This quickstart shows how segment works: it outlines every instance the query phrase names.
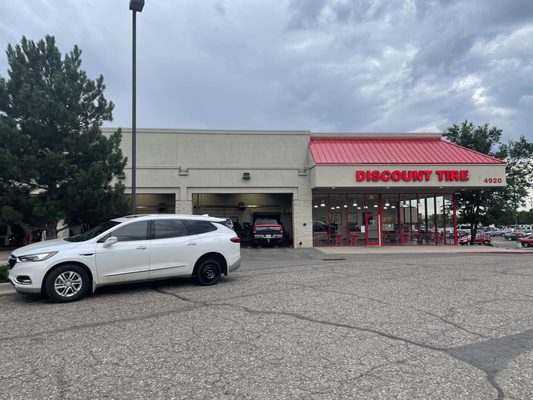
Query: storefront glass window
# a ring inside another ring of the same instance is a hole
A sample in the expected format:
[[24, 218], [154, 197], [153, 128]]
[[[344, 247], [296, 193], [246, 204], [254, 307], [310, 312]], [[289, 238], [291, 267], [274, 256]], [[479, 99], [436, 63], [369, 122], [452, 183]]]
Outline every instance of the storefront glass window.
[[362, 194], [340, 193], [313, 194], [313, 237], [315, 246], [378, 245], [429, 245], [454, 244], [453, 213], [453, 195], [429, 194], [366, 193]]
[[383, 240], [383, 245], [398, 245], [400, 240], [400, 216], [399, 212], [400, 210], [399, 201], [400, 203], [399, 195], [395, 194], [384, 194], [382, 198], [382, 218]]

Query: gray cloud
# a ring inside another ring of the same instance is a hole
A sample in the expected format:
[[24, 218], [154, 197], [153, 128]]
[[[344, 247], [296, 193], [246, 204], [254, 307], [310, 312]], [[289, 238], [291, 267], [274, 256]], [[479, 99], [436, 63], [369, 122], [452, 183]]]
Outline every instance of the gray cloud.
[[[494, 0], [488, 6], [486, 1], [410, 0], [283, 0], [279, 1], [215, 0], [195, 1], [147, 0], [145, 9], [138, 17], [138, 126], [177, 128], [295, 129], [363, 131], [374, 130], [394, 131], [443, 130], [453, 123], [468, 119], [476, 123], [488, 122], [503, 129], [507, 138], [516, 138], [522, 133], [532, 138], [533, 115], [530, 111], [533, 101], [533, 2], [526, 0]], [[131, 126], [131, 16], [126, 1], [38, 0], [0, 2], [0, 46], [5, 49], [8, 43], [19, 43], [22, 34], [36, 40], [48, 33], [55, 36], [62, 52], [69, 51], [75, 43], [83, 50], [83, 66], [92, 77], [103, 74], [107, 84], [107, 96], [116, 103], [114, 125]], [[0, 57], [0, 75], [5, 76], [7, 65], [5, 57]]]

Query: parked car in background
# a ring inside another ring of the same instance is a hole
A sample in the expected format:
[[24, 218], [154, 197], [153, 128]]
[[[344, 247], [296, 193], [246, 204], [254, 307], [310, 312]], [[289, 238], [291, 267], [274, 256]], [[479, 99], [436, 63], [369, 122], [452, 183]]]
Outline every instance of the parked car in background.
[[43, 293], [55, 301], [64, 302], [77, 300], [101, 286], [113, 284], [186, 276], [193, 277], [200, 285], [214, 285], [222, 276], [239, 268], [241, 260], [239, 239], [235, 232], [227, 227], [225, 219], [194, 215], [155, 214], [151, 215], [133, 215], [111, 220], [79, 235], [65, 239], [45, 241], [25, 246], [13, 251], [9, 259], [9, 280], [18, 292], [29, 293]]
[[503, 234], [503, 238], [510, 241], [517, 240], [519, 235], [516, 232], [512, 231], [508, 231]]
[[[482, 231], [478, 231], [475, 238], [473, 243], [475, 244], [482, 245], [489, 245], [491, 244], [492, 238], [490, 234], [486, 232]], [[471, 237], [472, 238], [471, 234], [466, 234], [468, 235], [464, 235], [459, 238], [459, 244], [462, 245], [467, 245], [472, 243]]]
[[337, 224], [330, 223], [330, 224], [317, 220], [316, 220], [314, 221], [313, 222], [313, 232], [324, 232], [334, 234], [336, 233], [338, 228]]
[[234, 227], [234, 223], [231, 218], [225, 218], [225, 222], [224, 222], [227, 227], [233, 230], [235, 230]]
[[504, 236], [503, 235], [506, 231], [500, 228], [491, 228], [487, 230], [485, 230], [485, 231], [491, 234], [492, 237], [500, 236]]
[[239, 222], [235, 221], [234, 221], [230, 218], [226, 218], [225, 221], [225, 225], [229, 228], [235, 231], [240, 238], [243, 229], [242, 225]]
[[254, 244], [259, 246], [264, 245], [271, 245], [269, 244], [278, 245], [282, 243], [286, 238], [287, 233], [283, 225], [274, 218], [257, 218], [254, 223], [252, 231]]
[[518, 242], [524, 247], [533, 247], [533, 235], [528, 235], [530, 236], [518, 238]]
[[242, 225], [238, 222], [233, 222], [233, 229], [237, 234], [240, 237], [243, 230], [243, 229]]

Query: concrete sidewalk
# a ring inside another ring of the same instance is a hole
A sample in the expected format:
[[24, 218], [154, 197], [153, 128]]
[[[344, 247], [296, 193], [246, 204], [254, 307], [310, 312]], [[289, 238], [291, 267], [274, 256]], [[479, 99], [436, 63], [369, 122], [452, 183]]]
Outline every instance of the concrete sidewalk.
[[374, 254], [378, 255], [391, 254], [471, 254], [475, 253], [484, 254], [533, 254], [533, 250], [521, 248], [509, 248], [486, 246], [479, 246], [476, 245], [472, 246], [380, 246], [362, 246], [358, 247], [354, 246], [324, 247], [315, 248], [326, 254]]

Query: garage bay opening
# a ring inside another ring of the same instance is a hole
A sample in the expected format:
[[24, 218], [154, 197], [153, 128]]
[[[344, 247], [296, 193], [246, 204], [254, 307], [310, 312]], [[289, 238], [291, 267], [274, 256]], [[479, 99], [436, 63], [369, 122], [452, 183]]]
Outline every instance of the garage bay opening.
[[282, 193], [192, 193], [193, 214], [200, 215], [207, 214], [211, 216], [230, 218], [234, 229], [241, 239], [242, 246], [265, 247], [275, 247], [280, 246], [293, 247], [293, 233], [292, 194]]

